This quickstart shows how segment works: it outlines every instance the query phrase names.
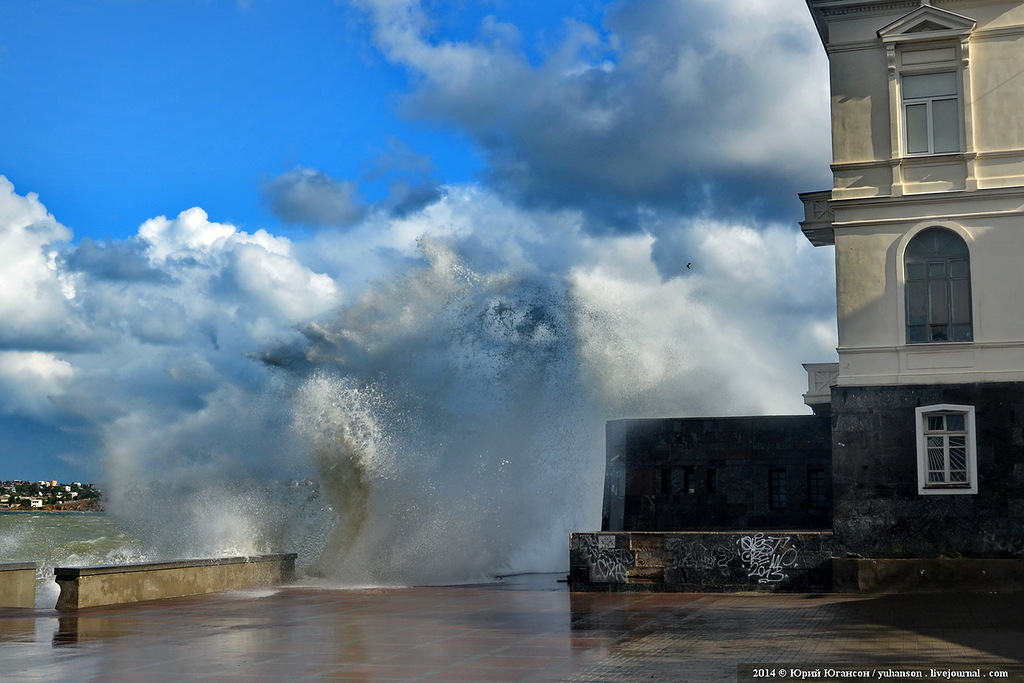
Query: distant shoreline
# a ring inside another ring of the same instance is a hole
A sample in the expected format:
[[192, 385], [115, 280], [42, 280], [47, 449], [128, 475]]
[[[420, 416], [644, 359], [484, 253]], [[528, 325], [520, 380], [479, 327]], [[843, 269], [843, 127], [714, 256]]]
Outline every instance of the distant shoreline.
[[30, 513], [49, 512], [72, 513], [105, 513], [105, 510], [101, 508], [91, 509], [73, 509], [54, 507], [46, 508], [0, 508], [0, 514], [5, 513]]
[[28, 508], [20, 507], [10, 507], [6, 508], [0, 507], [0, 512], [67, 512], [84, 513], [105, 512], [102, 506], [99, 502], [87, 501], [83, 501], [77, 504], [51, 505], [47, 505], [40, 507], [32, 507]]

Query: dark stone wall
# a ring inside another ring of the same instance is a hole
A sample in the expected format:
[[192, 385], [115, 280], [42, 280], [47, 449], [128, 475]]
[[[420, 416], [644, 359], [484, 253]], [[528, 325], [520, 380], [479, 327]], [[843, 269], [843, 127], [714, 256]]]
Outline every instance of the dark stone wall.
[[831, 558], [837, 552], [832, 532], [612, 532], [608, 533], [572, 533], [570, 539], [570, 589], [576, 591], [686, 591], [709, 592], [742, 591], [826, 591], [832, 587]]
[[[834, 516], [837, 539], [847, 551], [869, 557], [913, 558], [960, 557], [996, 558], [1024, 556], [1024, 383], [980, 383], [976, 384], [869, 387], [834, 387], [832, 392]], [[915, 407], [945, 403], [975, 406], [977, 436], [978, 493], [971, 495], [922, 495], [918, 494]]]
[[[831, 439], [828, 416], [805, 416], [635, 419], [609, 421], [606, 436], [607, 458], [603, 530], [664, 531], [751, 529], [832, 529]], [[772, 505], [769, 482], [772, 470], [784, 472], [784, 505]], [[822, 477], [824, 499], [811, 501], [808, 491], [811, 469]]]

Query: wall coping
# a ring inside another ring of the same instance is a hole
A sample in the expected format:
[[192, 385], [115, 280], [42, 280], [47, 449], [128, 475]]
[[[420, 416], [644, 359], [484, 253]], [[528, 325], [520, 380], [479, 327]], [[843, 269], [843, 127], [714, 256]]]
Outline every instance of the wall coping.
[[36, 563], [30, 562], [0, 562], [0, 572], [9, 571], [35, 570], [37, 567]]
[[72, 579], [84, 576], [165, 570], [220, 565], [293, 560], [297, 558], [297, 553], [284, 553], [253, 556], [246, 556], [219, 558], [193, 559], [177, 561], [144, 563], [133, 563], [117, 565], [101, 565], [74, 567], [54, 567], [55, 578], [64, 579]]
[[759, 528], [755, 529], [710, 530], [668, 531], [633, 531], [629, 530], [609, 531], [593, 531], [571, 532], [571, 535], [594, 535], [598, 534], [609, 535], [624, 534], [645, 536], [646, 535], [670, 535], [674, 536], [695, 535], [726, 535], [731, 536], [757, 534], [791, 534], [810, 535], [833, 536], [835, 531], [818, 529], [808, 530], [777, 528]]

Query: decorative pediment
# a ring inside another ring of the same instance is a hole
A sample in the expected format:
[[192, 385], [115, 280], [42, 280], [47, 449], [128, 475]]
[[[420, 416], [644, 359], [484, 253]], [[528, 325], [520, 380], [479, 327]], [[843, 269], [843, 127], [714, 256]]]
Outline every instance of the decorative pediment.
[[965, 39], [973, 30], [977, 23], [974, 19], [926, 4], [878, 30], [878, 34], [884, 43], [889, 43], [934, 40], [949, 38]]

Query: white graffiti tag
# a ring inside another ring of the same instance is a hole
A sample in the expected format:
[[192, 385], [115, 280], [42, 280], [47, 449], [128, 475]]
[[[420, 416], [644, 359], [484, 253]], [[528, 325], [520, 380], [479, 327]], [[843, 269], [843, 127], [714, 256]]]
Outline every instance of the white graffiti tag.
[[737, 539], [740, 559], [745, 564], [749, 577], [758, 579], [758, 583], [777, 583], [789, 578], [783, 569], [796, 566], [797, 550], [790, 545], [790, 537], [776, 537], [757, 534], [752, 536], [744, 536]]

